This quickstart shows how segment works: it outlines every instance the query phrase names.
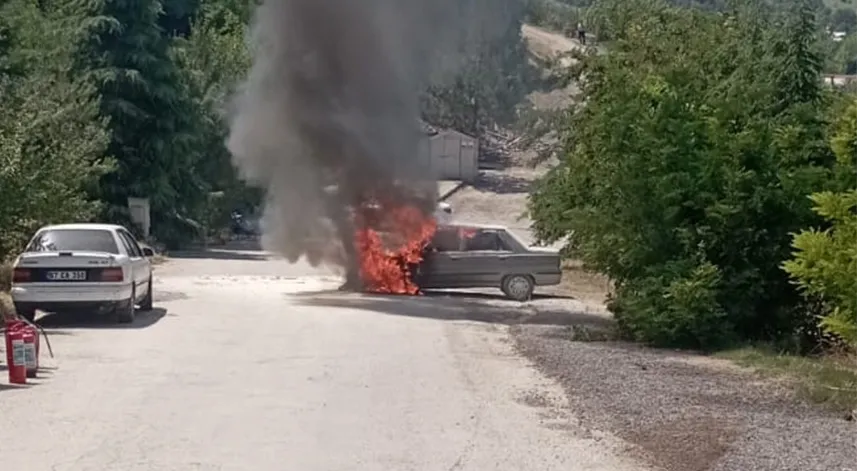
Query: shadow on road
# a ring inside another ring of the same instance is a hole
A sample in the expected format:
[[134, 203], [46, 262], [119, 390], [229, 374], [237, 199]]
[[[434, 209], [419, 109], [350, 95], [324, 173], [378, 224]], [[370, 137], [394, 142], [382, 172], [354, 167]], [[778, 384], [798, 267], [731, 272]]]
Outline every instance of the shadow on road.
[[[22, 385], [4, 384], [0, 383], [0, 393], [6, 391], [13, 390], [28, 389], [33, 385], [29, 384]], [[0, 375], [7, 375], [7, 369], [4, 365], [0, 365]], [[3, 379], [4, 382], [7, 379]]]
[[297, 296], [297, 302], [305, 306], [358, 309], [393, 315], [455, 321], [459, 320], [512, 325], [550, 325], [563, 326], [576, 325], [598, 327], [608, 327], [613, 324], [610, 319], [593, 312], [553, 306], [537, 306], [527, 303], [523, 304], [486, 294], [456, 293], [431, 293], [421, 296], [376, 295], [328, 291]]
[[69, 335], [70, 333], [61, 329], [115, 329], [119, 330], [132, 329], [142, 329], [147, 328], [155, 324], [168, 314], [166, 309], [156, 307], [149, 311], [137, 311], [134, 322], [127, 324], [120, 324], [105, 316], [94, 315], [89, 313], [63, 313], [49, 314], [37, 320], [37, 324], [44, 328], [49, 335]]
[[[426, 290], [423, 295], [427, 297], [444, 297], [461, 299], [465, 301], [470, 300], [481, 300], [516, 304], [511, 300], [499, 292], [495, 293], [490, 293], [478, 291], [463, 291], [441, 290]], [[533, 301], [556, 299], [560, 299], [575, 300], [576, 298], [570, 295], [534, 293], [531, 299]]]
[[497, 172], [489, 172], [481, 172], [477, 179], [472, 185], [476, 189], [480, 191], [501, 194], [524, 194], [529, 192], [533, 184], [533, 180], [515, 176], [507, 175]]
[[[27, 378], [27, 384], [14, 384], [6, 383], [8, 380], [8, 365], [4, 364], [0, 364], [0, 392], [27, 389], [42, 384], [42, 381], [49, 378], [53, 373], [53, 371], [49, 371], [40, 365], [39, 374], [37, 378]], [[0, 347], [0, 354], [2, 354], [3, 360], [5, 363], [5, 352]]]

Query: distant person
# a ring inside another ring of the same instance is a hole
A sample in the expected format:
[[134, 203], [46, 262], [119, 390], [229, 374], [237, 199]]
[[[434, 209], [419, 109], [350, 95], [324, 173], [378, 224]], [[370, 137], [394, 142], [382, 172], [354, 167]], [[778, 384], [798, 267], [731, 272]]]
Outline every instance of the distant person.
[[577, 28], [577, 35], [579, 40], [582, 45], [586, 45], [586, 35], [585, 30], [582, 24], [583, 23], [578, 23]]

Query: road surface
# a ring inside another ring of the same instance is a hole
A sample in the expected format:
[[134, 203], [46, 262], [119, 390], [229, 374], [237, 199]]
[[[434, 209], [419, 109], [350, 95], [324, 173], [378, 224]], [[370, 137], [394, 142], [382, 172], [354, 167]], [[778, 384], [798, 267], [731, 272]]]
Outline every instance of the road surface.
[[330, 292], [340, 281], [321, 270], [269, 259], [257, 252], [222, 251], [173, 260], [157, 267], [155, 310], [141, 314], [133, 326], [120, 326], [52, 315], [42, 320], [50, 331], [56, 358], [42, 357], [49, 369], [27, 388], [0, 387], [0, 468], [33, 471], [170, 471], [193, 470], [385, 471], [428, 470], [515, 471], [640, 470], [628, 457], [623, 444], [610, 436], [580, 429], [566, 407], [561, 389], [539, 376], [513, 352], [506, 327], [491, 320], [516, 306], [508, 303], [478, 314], [456, 297], [383, 298]]

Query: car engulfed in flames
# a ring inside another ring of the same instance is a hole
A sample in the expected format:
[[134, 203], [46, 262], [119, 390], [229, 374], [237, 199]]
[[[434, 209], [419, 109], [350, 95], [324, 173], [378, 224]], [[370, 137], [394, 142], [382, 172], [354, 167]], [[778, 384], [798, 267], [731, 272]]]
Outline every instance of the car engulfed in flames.
[[420, 293], [420, 289], [414, 281], [413, 272], [423, 259], [423, 252], [436, 231], [437, 223], [433, 215], [428, 214], [416, 206], [406, 205], [387, 206], [373, 204], [364, 206], [355, 217], [355, 246], [358, 257], [360, 279], [364, 291], [380, 293], [416, 295]]

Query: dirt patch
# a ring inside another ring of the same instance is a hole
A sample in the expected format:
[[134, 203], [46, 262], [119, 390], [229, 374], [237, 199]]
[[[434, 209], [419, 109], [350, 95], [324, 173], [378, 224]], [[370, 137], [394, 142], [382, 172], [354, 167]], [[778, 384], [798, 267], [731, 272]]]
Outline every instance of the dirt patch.
[[0, 263], [0, 292], [6, 292], [10, 291], [11, 287], [13, 268], [10, 263]]
[[542, 288], [542, 292], [555, 295], [570, 296], [580, 301], [590, 304], [601, 306], [607, 301], [608, 296], [612, 289], [612, 284], [606, 276], [585, 270], [580, 262], [575, 260], [569, 260], [564, 263], [562, 281], [560, 285]]
[[718, 361], [693, 360], [706, 357], [676, 352], [658, 351], [620, 342], [572, 342], [573, 326], [516, 325], [510, 328], [517, 348], [540, 369], [565, 387], [571, 407], [587, 427], [608, 431], [638, 447], [651, 463], [670, 471], [739, 471], [750, 470], [821, 471], [850, 469], [857, 460], [857, 430], [852, 422], [844, 421], [840, 414], [830, 413], [796, 399], [791, 391], [738, 368], [721, 367]]
[[540, 58], [545, 60], [556, 59], [562, 55], [576, 49], [580, 49], [581, 45], [576, 41], [563, 35], [551, 32], [541, 28], [529, 25], [522, 25], [522, 34], [531, 52]]
[[[629, 433], [631, 442], [650, 452], [651, 460], [657, 465], [667, 468], [676, 468], [685, 471], [708, 471], [723, 456], [727, 453], [731, 444], [737, 437], [737, 427], [726, 420], [709, 416], [697, 416], [677, 419], [664, 424], [660, 427], [643, 429], [638, 433]], [[659, 450], [655, 455], [650, 450]]]
[[9, 293], [0, 291], [0, 321], [8, 319], [14, 319], [16, 316], [16, 310], [12, 299]]

